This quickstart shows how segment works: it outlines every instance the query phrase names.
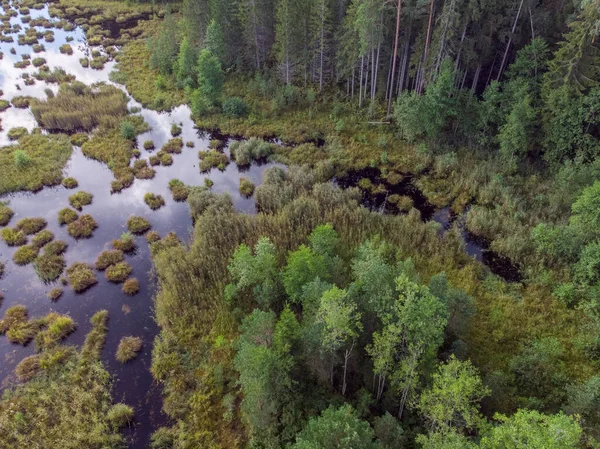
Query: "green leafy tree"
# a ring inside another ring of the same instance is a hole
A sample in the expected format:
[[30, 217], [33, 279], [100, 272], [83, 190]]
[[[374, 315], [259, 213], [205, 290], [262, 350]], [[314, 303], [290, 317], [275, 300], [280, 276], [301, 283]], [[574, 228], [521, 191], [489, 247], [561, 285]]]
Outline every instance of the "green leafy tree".
[[150, 55], [150, 59], [149, 63], [151, 68], [156, 69], [163, 75], [168, 75], [172, 73], [174, 66], [176, 62], [179, 49], [177, 37], [178, 33], [177, 23], [167, 6], [165, 18], [161, 26], [160, 32], [156, 38], [150, 39], [149, 43]]
[[447, 363], [439, 365], [437, 372], [433, 374], [433, 383], [430, 388], [422, 392], [418, 407], [421, 413], [427, 420], [432, 431], [444, 433], [456, 429], [466, 428], [471, 430], [479, 428], [483, 420], [479, 412], [479, 404], [482, 399], [490, 394], [490, 390], [484, 386], [476, 368], [468, 361], [459, 361], [452, 356]]
[[300, 302], [302, 298], [303, 287], [314, 279], [318, 277], [324, 280], [328, 280], [327, 268], [324, 257], [305, 245], [301, 245], [298, 250], [290, 253], [287, 260], [287, 264], [282, 271], [281, 276], [285, 290], [289, 297], [294, 302]]
[[427, 435], [418, 435], [416, 441], [422, 449], [477, 449], [479, 446], [473, 442], [467, 437], [459, 433], [452, 431], [447, 432], [434, 432]]
[[531, 99], [528, 94], [524, 94], [520, 99], [516, 99], [505, 124], [501, 126], [498, 138], [500, 145], [500, 154], [507, 167], [508, 172], [516, 170], [518, 164], [528, 153], [532, 144], [532, 135], [536, 112], [532, 105]]
[[204, 48], [208, 50], [219, 59], [222, 64], [225, 60], [226, 54], [226, 49], [225, 38], [220, 24], [213, 19], [208, 26], [206, 33], [206, 37], [204, 41]]
[[498, 413], [494, 418], [501, 424], [493, 427], [487, 436], [483, 437], [480, 444], [481, 449], [572, 449], [579, 448], [582, 434], [582, 430], [575, 418], [560, 413], [556, 415], [545, 415], [537, 411], [529, 410], [520, 410], [510, 417]]
[[[344, 349], [344, 361], [342, 395], [345, 395], [347, 385], [346, 380], [348, 361], [351, 355], [356, 339], [362, 330], [362, 326], [356, 304], [351, 301], [346, 291], [335, 286], [323, 293], [317, 319], [323, 323], [322, 338], [322, 346], [324, 350], [334, 356], [340, 349]], [[331, 376], [331, 381], [333, 381], [333, 365], [332, 363]]]
[[600, 431], [600, 376], [597, 375], [580, 384], [570, 385], [567, 389], [567, 401], [563, 408], [564, 412], [568, 415], [572, 416], [577, 415], [580, 417], [582, 426], [597, 439]]
[[222, 94], [223, 88], [224, 76], [219, 59], [208, 50], [204, 49], [200, 53], [198, 61], [198, 82], [199, 90], [206, 99], [213, 104], [216, 104]]
[[305, 429], [298, 434], [296, 441], [291, 447], [293, 449], [336, 449], [343, 448], [380, 449], [381, 447], [378, 442], [374, 441], [374, 432], [368, 422], [360, 420], [351, 406], [346, 404], [338, 408], [332, 406], [323, 411], [321, 416], [310, 419]]
[[185, 38], [181, 43], [179, 53], [177, 67], [177, 77], [180, 82], [187, 86], [194, 87], [196, 84], [196, 80], [198, 56], [196, 51], [187, 38]]
[[376, 417], [374, 421], [374, 430], [378, 441], [384, 449], [396, 449], [403, 448], [406, 437], [403, 429], [398, 420], [389, 413], [387, 412], [382, 416]]

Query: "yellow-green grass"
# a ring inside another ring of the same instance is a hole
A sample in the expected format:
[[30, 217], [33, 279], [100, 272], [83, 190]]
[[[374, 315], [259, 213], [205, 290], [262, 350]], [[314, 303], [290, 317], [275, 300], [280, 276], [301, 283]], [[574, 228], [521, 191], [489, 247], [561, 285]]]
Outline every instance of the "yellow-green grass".
[[112, 241], [112, 245], [114, 249], [122, 251], [126, 253], [132, 252], [136, 249], [135, 236], [130, 232], [126, 232], [121, 235], [120, 239], [116, 239]]
[[[2, 176], [0, 176], [0, 195], [11, 192], [22, 191], [37, 191], [46, 186], [58, 185], [61, 181], [63, 168], [71, 155], [72, 147], [67, 137], [62, 135], [50, 135], [30, 134], [21, 138], [18, 144], [0, 149], [0, 167], [2, 167]], [[15, 155], [19, 150], [26, 155], [27, 162], [23, 165], [15, 164]]]
[[132, 141], [122, 137], [118, 129], [112, 129], [108, 130], [101, 130], [90, 139], [82, 145], [82, 153], [86, 156], [104, 163], [111, 169], [117, 178], [124, 175], [128, 172], [129, 165], [132, 155]]
[[69, 235], [76, 239], [83, 239], [92, 237], [94, 230], [98, 227], [97, 223], [91, 215], [86, 214], [79, 217], [78, 219], [67, 225], [67, 231]]
[[16, 226], [17, 229], [23, 231], [25, 234], [30, 235], [35, 234], [39, 232], [47, 226], [46, 220], [42, 218], [24, 218], [19, 221]]
[[118, 250], [108, 250], [101, 253], [96, 260], [94, 265], [97, 270], [102, 271], [106, 270], [109, 266], [114, 265], [124, 260], [124, 255], [122, 251]]
[[73, 222], [77, 220], [79, 216], [78, 215], [75, 211], [69, 208], [62, 208], [58, 213], [58, 220], [60, 225], [68, 224]]
[[13, 260], [16, 265], [27, 265], [33, 262], [37, 257], [40, 249], [33, 245], [25, 245], [17, 249], [13, 255]]
[[132, 296], [138, 293], [140, 289], [140, 285], [139, 282], [136, 278], [128, 278], [123, 284], [122, 289], [123, 293], [124, 293], [129, 296]]
[[59, 278], [63, 272], [66, 265], [64, 257], [60, 254], [44, 253], [36, 258], [33, 263], [34, 268], [38, 276], [42, 281], [51, 282]]
[[60, 240], [56, 240], [49, 243], [43, 247], [44, 254], [51, 255], [59, 255], [63, 254], [66, 250], [68, 246], [68, 244], [64, 241]]
[[125, 363], [136, 358], [138, 353], [142, 348], [143, 343], [140, 337], [127, 336], [122, 338], [118, 346], [116, 353], [116, 358], [120, 363]]
[[83, 207], [91, 204], [93, 200], [93, 195], [90, 193], [81, 191], [74, 194], [69, 197], [69, 202], [72, 207], [80, 211], [81, 211]]
[[163, 206], [165, 205], [165, 201], [163, 197], [161, 195], [157, 195], [153, 193], [146, 193], [144, 197], [144, 202], [151, 208], [149, 209], [155, 210], [159, 209]]
[[41, 248], [53, 241], [55, 236], [50, 230], [45, 229], [32, 237], [31, 242], [32, 245], [37, 248]]
[[255, 187], [254, 183], [246, 178], [241, 177], [240, 180], [239, 190], [241, 195], [245, 197], [250, 197], [254, 193]]
[[9, 246], [21, 246], [27, 244], [27, 238], [26, 234], [22, 231], [17, 229], [11, 228], [4, 228], [0, 231], [0, 235], [5, 242]]
[[53, 301], [57, 301], [63, 294], [63, 289], [58, 287], [57, 287], [49, 291], [47, 295], [49, 299], [50, 299]]
[[125, 281], [130, 275], [132, 271], [132, 267], [126, 262], [120, 262], [109, 266], [106, 270], [106, 277], [108, 281], [115, 283], [121, 283]]
[[127, 226], [129, 231], [134, 234], [142, 234], [148, 231], [151, 227], [151, 223], [143, 217], [135, 216], [131, 216], [127, 222]]
[[0, 202], [0, 226], [6, 226], [10, 221], [14, 214], [14, 213], [10, 207], [5, 203]]
[[95, 285], [97, 281], [95, 274], [92, 268], [89, 264], [77, 262], [70, 266], [67, 270], [67, 277], [72, 289], [76, 292], [80, 293]]

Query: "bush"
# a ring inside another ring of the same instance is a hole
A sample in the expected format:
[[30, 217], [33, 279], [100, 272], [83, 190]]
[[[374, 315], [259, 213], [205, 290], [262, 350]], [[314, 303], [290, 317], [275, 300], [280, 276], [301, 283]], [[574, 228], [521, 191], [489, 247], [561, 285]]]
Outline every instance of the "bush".
[[90, 63], [89, 59], [86, 57], [84, 58], [80, 58], [79, 63], [80, 61], [81, 66], [85, 68], [88, 68]]
[[5, 241], [8, 246], [21, 246], [27, 244], [27, 238], [26, 234], [22, 231], [17, 229], [9, 228], [4, 228], [1, 232], [2, 239]]
[[142, 340], [138, 337], [129, 336], [122, 338], [118, 346], [116, 354], [116, 358], [120, 363], [125, 363], [136, 358], [137, 354], [142, 348]]
[[142, 217], [136, 216], [131, 216], [127, 222], [127, 226], [129, 231], [134, 234], [142, 234], [148, 231], [152, 227], [149, 221]]
[[21, 265], [21, 266], [29, 264], [33, 262], [36, 258], [40, 249], [32, 245], [27, 245], [19, 248], [16, 251], [13, 255], [13, 260], [16, 265]]
[[92, 216], [88, 214], [84, 214], [75, 221], [67, 225], [67, 231], [73, 238], [78, 239], [88, 238], [92, 237], [94, 231], [98, 226], [96, 222]]
[[238, 118], [247, 116], [249, 111], [249, 107], [247, 103], [242, 98], [236, 97], [230, 97], [223, 102], [222, 108], [225, 115], [234, 118]]
[[167, 153], [164, 153], [159, 156], [160, 160], [160, 163], [164, 166], [168, 166], [172, 165], [173, 161], [173, 159], [171, 155]]
[[0, 226], [6, 226], [10, 221], [14, 213], [7, 205], [7, 204], [0, 202]]
[[14, 163], [17, 168], [21, 170], [26, 168], [30, 165], [31, 161], [31, 159], [23, 150], [19, 149], [16, 149], [13, 156], [14, 160]]
[[45, 253], [34, 260], [33, 265], [38, 276], [42, 281], [51, 282], [59, 278], [66, 266], [64, 258], [60, 255], [51, 254]]
[[125, 404], [119, 403], [112, 406], [108, 411], [106, 417], [108, 421], [115, 430], [117, 430], [123, 427], [132, 421], [134, 416], [134, 412], [133, 408]]
[[70, 44], [64, 44], [59, 47], [59, 49], [60, 53], [64, 54], [71, 55], [73, 54], [73, 50]]
[[157, 195], [152, 193], [146, 193], [144, 197], [144, 201], [152, 210], [156, 210], [160, 208], [165, 205], [165, 203], [164, 199], [161, 195]]
[[68, 246], [69, 245], [65, 242], [61, 240], [56, 240], [49, 243], [43, 247], [44, 253], [48, 255], [59, 255], [63, 254], [66, 250]]
[[63, 294], [64, 293], [63, 289], [56, 287], [58, 288], [53, 288], [47, 295], [49, 299], [53, 301], [57, 301]]
[[120, 125], [120, 133], [122, 137], [128, 140], [134, 140], [137, 134], [136, 128], [131, 122], [127, 121], [123, 121]]
[[157, 155], [153, 155], [149, 157], [149, 162], [151, 166], [155, 166], [160, 165], [161, 161], [160, 157]]
[[62, 208], [58, 213], [58, 218], [59, 224], [63, 225], [65, 224], [69, 224], [75, 221], [79, 218], [78, 214], [76, 212], [69, 208]]
[[69, 197], [69, 202], [72, 207], [80, 211], [81, 211], [84, 206], [91, 204], [93, 199], [93, 195], [87, 192], [81, 191], [74, 194]]
[[246, 197], [250, 197], [254, 192], [255, 186], [251, 181], [247, 179], [242, 177], [240, 180], [239, 190], [242, 195]]
[[33, 237], [31, 241], [31, 244], [37, 248], [41, 248], [47, 244], [54, 240], [54, 235], [51, 231], [46, 229], [40, 232]]
[[191, 148], [193, 148], [195, 145], [193, 141], [189, 141], [185, 143], [186, 147]]
[[106, 270], [106, 278], [111, 282], [115, 283], [119, 283], [123, 282], [128, 278], [132, 271], [132, 267], [128, 263], [124, 262], [120, 262], [116, 264], [109, 266]]
[[68, 178], [63, 179], [62, 184], [65, 188], [69, 189], [73, 189], [77, 187], [78, 187], [78, 183], [76, 179], [71, 177], [66, 177]]
[[124, 255], [122, 251], [118, 250], [108, 250], [101, 253], [98, 257], [95, 262], [95, 268], [100, 271], [106, 270], [109, 266], [114, 265], [124, 260]]
[[181, 181], [177, 179], [174, 179], [169, 182], [169, 188], [172, 193], [174, 201], [185, 201], [189, 194], [189, 187], [187, 186]]
[[132, 296], [138, 293], [140, 289], [140, 285], [138, 280], [135, 278], [128, 278], [124, 283], [122, 287], [122, 292], [129, 296]]
[[230, 146], [230, 151], [236, 163], [241, 166], [245, 166], [250, 165], [253, 160], [260, 160], [268, 158], [274, 152], [274, 145], [264, 141], [263, 139], [252, 138], [244, 142], [240, 141], [233, 142]]
[[97, 283], [96, 277], [92, 268], [89, 264], [77, 262], [70, 266], [67, 270], [67, 277], [71, 286], [75, 292], [83, 292]]
[[[7, 137], [12, 141], [18, 140], [22, 137], [28, 134], [28, 130], [24, 127], [16, 127], [10, 129], [7, 134]], [[22, 164], [18, 164], [16, 156], [15, 157], [15, 164], [18, 166], [22, 166]]]
[[155, 149], [155, 145], [153, 141], [151, 140], [146, 140], [143, 145], [144, 149], [149, 151]]
[[171, 134], [173, 137], [177, 137], [178, 136], [182, 133], [182, 129], [181, 127], [174, 123], [173, 123], [171, 127]]
[[26, 218], [19, 221], [16, 226], [17, 229], [23, 231], [26, 235], [31, 235], [39, 232], [47, 226], [46, 220], [42, 218]]
[[0, 99], [0, 112], [2, 112], [9, 108], [11, 106], [9, 101], [8, 100]]
[[183, 140], [180, 138], [173, 138], [175, 139], [171, 139], [160, 149], [163, 151], [172, 154], [179, 154], [182, 152], [183, 146]]
[[127, 232], [122, 234], [120, 239], [116, 240], [113, 240], [112, 244], [114, 249], [120, 250], [126, 253], [134, 251], [136, 247], [134, 235], [129, 232]]

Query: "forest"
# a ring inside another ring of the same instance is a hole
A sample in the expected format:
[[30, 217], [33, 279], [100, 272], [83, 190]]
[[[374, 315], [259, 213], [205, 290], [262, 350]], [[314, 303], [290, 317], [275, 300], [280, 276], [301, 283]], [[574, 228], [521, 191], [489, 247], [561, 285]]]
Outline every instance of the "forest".
[[[148, 400], [133, 404], [111, 392], [112, 373], [102, 356], [116, 310], [95, 312], [80, 350], [62, 341], [77, 325], [59, 314], [29, 320], [25, 306], [12, 306], [0, 321], [0, 332], [14, 342], [35, 340], [37, 351], [16, 365], [18, 383], [5, 390], [0, 401], [0, 447], [280, 449], [592, 449], [600, 446], [600, 0], [185, 0], [179, 1], [55, 0], [46, 5], [51, 16], [80, 27], [87, 44], [103, 51], [80, 58], [81, 67], [109, 65], [111, 75], [89, 86], [60, 70], [42, 72], [61, 78], [45, 97], [15, 96], [5, 107], [29, 109], [37, 129], [13, 128], [6, 134], [15, 145], [0, 148], [0, 195], [62, 186], [77, 189], [78, 180], [60, 175], [70, 156], [94, 160], [107, 176], [106, 197], [82, 191], [67, 197], [72, 208], [61, 209], [57, 218], [77, 244], [101, 233], [96, 263], [73, 262], [64, 276], [66, 247], [37, 256], [48, 245], [38, 228], [28, 233], [25, 225], [48, 224], [42, 219], [1, 229], [5, 244], [17, 248], [13, 261], [32, 266], [45, 286], [57, 281], [81, 294], [98, 282], [93, 271], [106, 271], [107, 283], [123, 283], [122, 294], [149, 298], [148, 317], [157, 328], [151, 339], [127, 334], [119, 343], [115, 358], [127, 368], [146, 352], [161, 415], [141, 443], [132, 436]], [[137, 213], [109, 227], [128, 231], [105, 240], [102, 206], [121, 197], [128, 200], [106, 215]], [[151, 282], [129, 277], [147, 255]], [[0, 202], [0, 226], [8, 225], [14, 214], [10, 202]], [[9, 0], [3, 0], [5, 35], [11, 29]], [[37, 4], [23, 0], [11, 3], [23, 15]], [[165, 126], [166, 139], [152, 133], [154, 126]], [[168, 187], [160, 173], [173, 165]], [[98, 223], [82, 209], [97, 207]], [[68, 328], [51, 333], [56, 319]], [[193, 166], [195, 181], [181, 167]]]

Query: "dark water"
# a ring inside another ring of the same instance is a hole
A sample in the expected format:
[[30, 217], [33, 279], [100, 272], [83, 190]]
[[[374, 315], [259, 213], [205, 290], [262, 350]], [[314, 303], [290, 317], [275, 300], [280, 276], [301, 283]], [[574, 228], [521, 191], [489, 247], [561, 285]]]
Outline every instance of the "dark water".
[[456, 223], [465, 243], [464, 249], [468, 255], [483, 263], [495, 274], [510, 282], [519, 282], [523, 279], [520, 270], [507, 258], [489, 249], [489, 242], [467, 231], [465, 224], [466, 212], [460, 215], [453, 214], [449, 207], [437, 209], [427, 199], [419, 189], [415, 187], [410, 177], [406, 177], [399, 183], [392, 185], [382, 178], [378, 169], [374, 168], [367, 168], [362, 170], [350, 172], [343, 176], [336, 179], [336, 184], [344, 188], [355, 187], [361, 179], [366, 178], [370, 180], [373, 185], [381, 185], [385, 187], [381, 192], [374, 193], [361, 189], [363, 196], [363, 205], [369, 209], [387, 213], [400, 213], [396, 205], [392, 204], [389, 200], [390, 195], [395, 194], [410, 197], [414, 206], [420, 213], [424, 221], [432, 220], [440, 224], [442, 234], [448, 230]]
[[[194, 148], [184, 147], [181, 154], [173, 156], [173, 166], [156, 168], [156, 177], [151, 180], [136, 180], [132, 187], [118, 194], [110, 195], [111, 172], [104, 164], [85, 158], [77, 147], [63, 174], [78, 179], [79, 187], [73, 191], [62, 187], [47, 188], [35, 194], [21, 193], [2, 196], [0, 200], [8, 201], [15, 214], [8, 226], [25, 217], [44, 217], [56, 238], [70, 243], [65, 256], [68, 266], [75, 262], [93, 263], [102, 251], [111, 248], [110, 242], [126, 231], [126, 222], [130, 215], [145, 216], [162, 236], [173, 230], [185, 242], [189, 242], [192, 225], [187, 204], [174, 202], [168, 187], [168, 181], [176, 177], [189, 185], [203, 185], [206, 177], [214, 181], [213, 191], [230, 193], [238, 212], [255, 213], [255, 201], [251, 198], [243, 198], [238, 191], [241, 175], [260, 185], [263, 170], [275, 164], [254, 165], [240, 173], [233, 162], [222, 172], [216, 169], [201, 175], [198, 166], [198, 150], [207, 149], [210, 137], [195, 130], [188, 107], [182, 106], [167, 114], [143, 109], [141, 113], [152, 130], [137, 137], [143, 160], [153, 153], [143, 150], [143, 141], [154, 140], [157, 152], [170, 137], [170, 127], [175, 122], [183, 127], [181, 139], [194, 142]], [[109, 310], [109, 330], [102, 359], [114, 380], [113, 391], [114, 399], [134, 406], [136, 410], [136, 423], [126, 431], [131, 438], [131, 448], [146, 448], [152, 430], [166, 421], [161, 411], [160, 387], [154, 383], [150, 372], [152, 343], [159, 330], [153, 319], [153, 296], [156, 289], [149, 250], [144, 237], [137, 237], [137, 253], [126, 256], [126, 260], [133, 268], [133, 275], [140, 281], [141, 291], [131, 298], [121, 293], [121, 284], [110, 284], [101, 272], [97, 272], [98, 284], [83, 294], [76, 294], [67, 286], [64, 294], [55, 304], [47, 298], [46, 294], [60, 283], [46, 285], [39, 280], [32, 266], [19, 267], [11, 261], [15, 250], [0, 240], [0, 259], [6, 263], [6, 273], [0, 281], [0, 289], [6, 297], [0, 307], [0, 317], [10, 307], [17, 304], [26, 304], [31, 317], [43, 316], [52, 311], [70, 315], [77, 322], [77, 331], [67, 338], [66, 343], [81, 345], [91, 326], [88, 319], [99, 309]], [[0, 87], [4, 92], [4, 99], [10, 99], [17, 94], [45, 98], [44, 88], [49, 87], [56, 91], [58, 87], [37, 81], [35, 86], [25, 86], [20, 78], [22, 73], [38, 71], [31, 66], [23, 71], [12, 66], [25, 53], [46, 58], [50, 67], [61, 67], [87, 84], [107, 80], [114, 63], [107, 63], [104, 70], [83, 69], [78, 62], [80, 57], [89, 56], [91, 49], [86, 46], [84, 32], [78, 27], [73, 33], [54, 29], [55, 43], [44, 43], [47, 51], [34, 55], [30, 46], [19, 46], [15, 43], [0, 43], [4, 58], [0, 63]], [[79, 189], [94, 194], [93, 204], [84, 208], [83, 213], [90, 213], [100, 225], [91, 239], [76, 241], [67, 234], [66, 228], [58, 225], [57, 215], [59, 210], [69, 206], [68, 197]], [[33, 344], [26, 347], [11, 344], [5, 337], [0, 337], [0, 377], [4, 387], [14, 380], [14, 368], [21, 359], [34, 353]], [[11, 108], [0, 114], [4, 130], [0, 134], [0, 145], [9, 144], [6, 134], [11, 127], [24, 126], [32, 130], [36, 124], [29, 110]], [[119, 340], [128, 334], [143, 338], [144, 347], [137, 359], [124, 365], [116, 361], [114, 356]], [[160, 194], [166, 199], [166, 206], [152, 212], [142, 199], [147, 192]], [[72, 56], [61, 55], [58, 49], [69, 35], [74, 38]], [[31, 11], [32, 19], [41, 16], [48, 17], [47, 8]], [[17, 48], [17, 55], [10, 55], [10, 47]], [[131, 100], [129, 107], [142, 106]], [[20, 18], [13, 18], [10, 23], [20, 23]]]

